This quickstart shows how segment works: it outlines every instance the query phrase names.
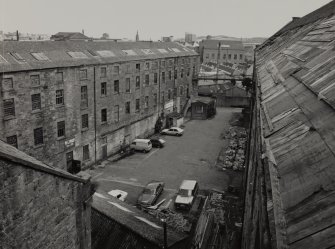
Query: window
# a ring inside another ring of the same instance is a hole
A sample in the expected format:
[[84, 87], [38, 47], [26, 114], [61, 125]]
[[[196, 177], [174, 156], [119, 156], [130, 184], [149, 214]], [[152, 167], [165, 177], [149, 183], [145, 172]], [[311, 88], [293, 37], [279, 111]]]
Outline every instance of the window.
[[107, 121], [107, 109], [105, 108], [103, 109], [101, 109], [101, 123], [106, 123]]
[[147, 62], [145, 64], [145, 70], [149, 70], [150, 68], [150, 64], [151, 63]]
[[237, 60], [237, 54], [234, 54], [234, 60]]
[[181, 78], [183, 78], [184, 74], [184, 69], [181, 69]]
[[136, 76], [136, 88], [140, 88], [140, 76]]
[[43, 128], [41, 127], [39, 128], [34, 129], [34, 143], [35, 147], [37, 145], [43, 144], [44, 143], [43, 138]]
[[172, 90], [175, 90], [173, 92], [173, 96], [176, 97], [177, 95], [177, 87], [176, 87]]
[[184, 91], [183, 86], [180, 86], [180, 95], [181, 97], [184, 93]]
[[215, 54], [213, 52], [212, 54], [212, 59], [216, 58], [215, 57]]
[[171, 89], [169, 89], [168, 92], [168, 100], [170, 100], [172, 96], [171, 95]]
[[149, 96], [145, 96], [145, 99], [144, 108], [148, 108], [149, 106]]
[[107, 74], [106, 67], [101, 67], [100, 70], [100, 76], [101, 78], [105, 78]]
[[82, 80], [86, 80], [87, 78], [87, 69], [82, 69], [84, 70], [80, 70], [79, 79]]
[[201, 105], [202, 106], [197, 105], [196, 107], [196, 111], [195, 109], [196, 113], [203, 113], [203, 106]]
[[136, 66], [136, 71], [140, 71], [140, 63], [137, 63]]
[[162, 72], [162, 83], [165, 83], [165, 72]]
[[15, 116], [15, 107], [14, 98], [10, 98], [12, 99], [8, 99], [4, 100], [3, 105], [4, 103], [4, 115], [5, 119], [7, 117]]
[[157, 94], [155, 92], [154, 97], [154, 106], [157, 106]]
[[193, 65], [193, 75], [196, 75], [195, 65], [194, 67]]
[[229, 54], [228, 56], [228, 60], [231, 60], [231, 56], [233, 55]]
[[153, 68], [156, 69], [158, 68], [158, 61], [154, 61], [156, 62], [153, 62]]
[[64, 105], [64, 90], [62, 89], [58, 90], [56, 90], [56, 105]]
[[124, 65], [126, 66], [126, 73], [131, 73], [131, 65], [129, 64]]
[[163, 90], [162, 95], [162, 103], [164, 106], [165, 102], [165, 94]]
[[57, 72], [56, 75], [56, 82], [58, 83], [62, 83], [63, 81], [63, 72]]
[[125, 104], [125, 112], [126, 114], [130, 114], [130, 101], [127, 101]]
[[171, 58], [169, 61], [169, 66], [172, 66], [173, 64], [173, 60]]
[[101, 85], [101, 96], [106, 96], [107, 94], [107, 83], [106, 82], [102, 82]]
[[31, 97], [32, 106], [32, 110], [37, 110], [41, 109], [41, 97], [39, 93], [37, 94], [32, 94]]
[[119, 80], [115, 80], [114, 83], [114, 93], [120, 94], [119, 93]]
[[12, 135], [14, 136], [10, 136], [6, 138], [8, 144], [9, 144], [17, 148], [18, 148], [17, 137], [16, 135]]
[[244, 55], [240, 54], [240, 60], [243, 60], [243, 56]]
[[130, 90], [130, 78], [126, 78], [126, 92], [128, 92], [129, 94]]
[[135, 108], [136, 112], [140, 111], [140, 99], [136, 99], [136, 107]]
[[89, 160], [90, 157], [89, 152], [89, 145], [85, 145], [84, 147], [83, 145], [83, 161]]
[[81, 86], [81, 106], [86, 107], [88, 106], [88, 99], [87, 86]]
[[226, 57], [226, 54], [223, 54], [223, 58], [225, 61]]
[[177, 79], [178, 75], [178, 72], [176, 68], [174, 71], [174, 79]]
[[172, 71], [170, 71], [169, 70], [168, 75], [169, 80], [172, 80]]
[[184, 58], [182, 58], [181, 63], [182, 64], [186, 63], [185, 62]]
[[164, 61], [162, 61], [161, 64], [162, 67], [165, 67], [166, 66], [166, 62]]
[[13, 89], [13, 78], [3, 78], [2, 80], [2, 84], [3, 90], [9, 90]]
[[31, 75], [30, 78], [32, 86], [39, 86], [40, 84], [40, 76], [38, 75]]
[[149, 74], [146, 74], [145, 77], [145, 85], [149, 85]]
[[114, 112], [115, 116], [114, 114], [115, 120], [117, 123], [119, 120], [119, 105], [116, 105], [114, 109]]
[[158, 82], [158, 74], [156, 73], [154, 73], [154, 84], [157, 84]]
[[187, 71], [187, 76], [190, 76], [190, 68], [188, 68]]
[[209, 54], [206, 54], [205, 57], [207, 59], [209, 59]]
[[59, 121], [61, 122], [57, 122], [57, 134], [58, 138], [63, 137], [65, 137], [65, 121]]
[[83, 114], [81, 118], [82, 124], [82, 129], [88, 129], [89, 127], [89, 123], [88, 114]]
[[119, 66], [114, 66], [113, 70], [114, 74], [119, 74]]

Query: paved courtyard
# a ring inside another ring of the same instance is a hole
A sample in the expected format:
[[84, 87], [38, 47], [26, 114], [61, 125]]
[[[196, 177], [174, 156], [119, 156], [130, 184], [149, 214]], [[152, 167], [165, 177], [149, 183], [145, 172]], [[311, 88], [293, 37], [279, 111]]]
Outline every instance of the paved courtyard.
[[227, 173], [223, 171], [219, 171], [214, 165], [221, 148], [226, 145], [227, 140], [223, 140], [221, 136], [225, 131], [229, 129], [229, 122], [234, 112], [241, 112], [241, 109], [231, 108], [217, 108], [217, 114], [213, 119], [207, 120], [192, 120], [185, 123], [184, 133], [183, 137], [161, 136], [166, 142], [166, 146], [161, 149], [154, 148], [148, 153], [136, 153], [133, 155], [116, 162], [104, 161], [103, 166], [89, 171], [93, 178], [99, 185], [97, 192], [106, 193], [113, 189], [119, 189], [128, 192], [126, 202], [133, 205], [135, 204], [138, 196], [146, 184], [152, 180], [160, 180], [165, 182], [165, 190], [160, 199], [173, 200], [179, 186], [183, 179], [197, 180], [199, 184], [200, 189], [210, 189], [225, 190], [229, 182], [229, 177]]

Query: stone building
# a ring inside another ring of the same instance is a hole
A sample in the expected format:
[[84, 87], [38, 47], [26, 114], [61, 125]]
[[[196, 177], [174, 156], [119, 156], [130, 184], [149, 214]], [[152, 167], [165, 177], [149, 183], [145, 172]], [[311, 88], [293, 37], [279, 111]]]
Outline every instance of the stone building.
[[44, 41], [42, 42], [1, 42], [0, 63], [1, 94], [0, 99], [0, 138], [21, 150], [49, 164], [65, 169], [71, 169], [74, 160], [80, 161], [82, 167], [86, 167], [118, 151], [122, 143], [127, 143], [139, 136], [145, 137], [153, 132], [157, 118], [173, 111], [179, 112], [188, 101], [195, 87], [192, 83], [193, 76], [197, 74], [199, 61], [196, 53], [176, 43], [148, 42], [81, 41]]
[[301, 18], [295, 18], [256, 49], [255, 54], [254, 75], [255, 97], [252, 104], [252, 124], [249, 136], [249, 146], [246, 160], [245, 183], [245, 205], [242, 246], [243, 249], [274, 248], [299, 249], [303, 248], [316, 249], [335, 248], [335, 240], [335, 106], [334, 61], [335, 19], [335, 0]]
[[22, 152], [0, 140], [0, 248], [7, 249], [17, 248], [24, 249], [44, 248], [55, 249], [91, 249], [91, 212], [92, 186], [88, 177], [83, 174], [80, 176], [75, 176], [56, 168], [51, 167]]
[[[202, 40], [199, 44], [199, 50], [200, 54], [201, 62], [212, 62], [217, 63], [218, 60], [220, 64], [221, 63], [232, 63], [236, 64], [245, 63], [245, 49], [241, 41], [237, 40], [217, 40], [208, 39]], [[220, 50], [219, 48], [220, 45]]]

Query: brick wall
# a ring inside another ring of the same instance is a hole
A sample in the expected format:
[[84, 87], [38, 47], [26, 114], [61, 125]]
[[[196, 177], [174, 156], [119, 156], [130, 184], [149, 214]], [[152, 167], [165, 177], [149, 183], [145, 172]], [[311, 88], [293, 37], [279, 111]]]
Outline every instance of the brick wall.
[[90, 206], [84, 206], [83, 201], [89, 197], [90, 185], [86, 184], [39, 171], [5, 160], [0, 159], [0, 248], [17, 248], [24, 249], [45, 248], [74, 249], [72, 248], [90, 249]]

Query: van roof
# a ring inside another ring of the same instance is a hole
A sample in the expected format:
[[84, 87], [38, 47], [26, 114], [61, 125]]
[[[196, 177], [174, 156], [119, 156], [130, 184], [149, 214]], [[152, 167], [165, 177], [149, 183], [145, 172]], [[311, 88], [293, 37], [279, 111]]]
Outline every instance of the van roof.
[[151, 140], [147, 139], [135, 139], [134, 142], [148, 142]]
[[181, 183], [180, 189], [193, 189], [195, 186], [197, 182], [194, 180], [183, 180], [182, 185]]

